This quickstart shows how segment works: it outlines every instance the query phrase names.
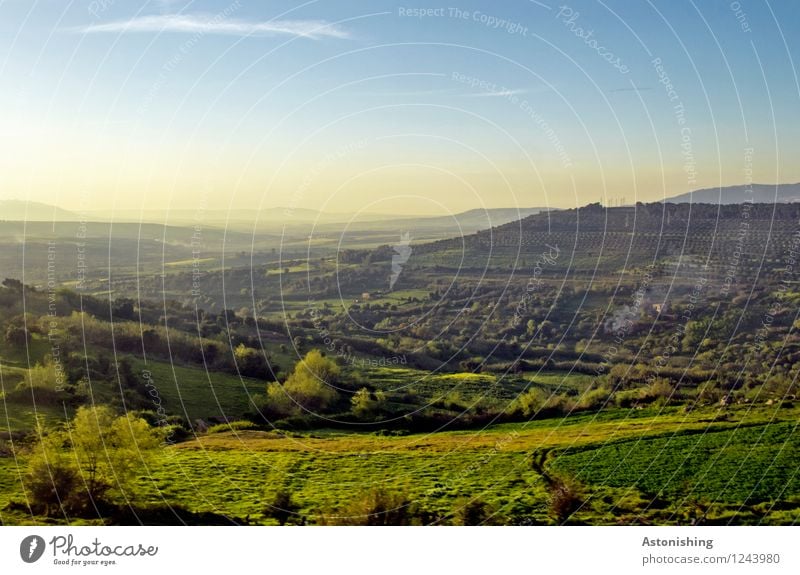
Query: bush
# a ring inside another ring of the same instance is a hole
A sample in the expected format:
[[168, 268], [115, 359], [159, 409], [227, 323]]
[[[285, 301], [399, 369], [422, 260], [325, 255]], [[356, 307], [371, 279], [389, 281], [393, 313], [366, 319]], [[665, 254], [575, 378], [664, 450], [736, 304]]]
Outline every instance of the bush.
[[282, 386], [276, 382], [270, 383], [267, 387], [267, 400], [262, 410], [269, 416], [284, 417], [298, 415], [305, 411], [313, 413], [319, 413], [327, 410], [337, 403], [339, 397], [333, 386], [337, 383], [340, 372], [340, 368], [332, 361], [326, 358], [317, 350], [312, 350], [298, 363], [293, 372]]
[[264, 355], [256, 349], [250, 348], [241, 343], [234, 351], [234, 355], [236, 362], [240, 374], [246, 377], [266, 379], [270, 375], [268, 365]]
[[575, 481], [555, 478], [550, 485], [549, 511], [551, 516], [558, 524], [565, 524], [569, 519], [584, 503], [580, 493], [581, 491], [580, 487]]
[[471, 499], [473, 500], [462, 501], [458, 504], [454, 513], [453, 524], [461, 526], [472, 526], [489, 525], [494, 512], [485, 502], [480, 499]]
[[352, 412], [358, 417], [364, 419], [374, 418], [386, 401], [385, 393], [378, 391], [373, 395], [367, 388], [363, 387], [351, 397]]
[[360, 495], [348, 505], [333, 514], [325, 514], [320, 522], [331, 525], [366, 526], [401, 526], [410, 525], [421, 519], [415, 505], [402, 493], [392, 492], [382, 489], [374, 489]]
[[207, 431], [208, 434], [221, 433], [232, 431], [240, 431], [253, 429], [257, 428], [255, 424], [249, 421], [235, 421], [227, 423], [219, 424], [210, 427]]
[[170, 444], [179, 443], [193, 437], [193, 433], [182, 425], [172, 424], [168, 424], [161, 427], [162, 430], [165, 436], [165, 443]]
[[591, 410], [604, 408], [610, 400], [613, 392], [607, 387], [604, 386], [599, 388], [587, 391], [579, 397], [576, 408], [580, 410]]
[[570, 414], [576, 407], [576, 403], [573, 398], [565, 394], [550, 394], [539, 388], [533, 388], [522, 394], [516, 399], [514, 407], [516, 411], [521, 412], [523, 416], [527, 418]]
[[286, 489], [280, 489], [274, 495], [264, 512], [264, 516], [277, 520], [280, 525], [284, 526], [292, 519], [300, 519], [299, 523], [303, 523], [302, 518], [296, 513], [300, 508], [294, 501], [291, 492]]

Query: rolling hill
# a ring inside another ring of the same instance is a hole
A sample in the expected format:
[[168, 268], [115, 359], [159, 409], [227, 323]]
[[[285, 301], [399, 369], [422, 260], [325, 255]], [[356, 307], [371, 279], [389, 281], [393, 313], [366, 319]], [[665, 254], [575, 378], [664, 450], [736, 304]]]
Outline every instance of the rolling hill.
[[710, 188], [697, 190], [663, 200], [668, 203], [706, 203], [727, 205], [751, 201], [755, 203], [788, 203], [800, 201], [800, 183], [792, 184], [759, 184], [730, 186], [717, 188]]
[[0, 200], [0, 220], [11, 221], [79, 221], [83, 219], [77, 214], [52, 205], [35, 202], [30, 202], [22, 200]]

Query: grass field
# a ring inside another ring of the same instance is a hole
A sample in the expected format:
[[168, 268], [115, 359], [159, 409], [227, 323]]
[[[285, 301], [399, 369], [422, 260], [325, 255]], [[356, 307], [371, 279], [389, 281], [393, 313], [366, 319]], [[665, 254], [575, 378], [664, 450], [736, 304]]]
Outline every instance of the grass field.
[[613, 441], [599, 448], [566, 451], [554, 460], [553, 467], [592, 483], [618, 487], [632, 487], [654, 496], [676, 498], [697, 498], [728, 503], [760, 503], [782, 498], [788, 494], [800, 494], [800, 445], [797, 421], [738, 428], [722, 432], [704, 432], [644, 439]]
[[[290, 490], [307, 522], [317, 522], [321, 514], [336, 515], [338, 509], [370, 489], [381, 488], [402, 493], [444, 524], [458, 505], [471, 498], [481, 498], [503, 523], [525, 524], [553, 523], [547, 481], [533, 461], [545, 455], [547, 473], [579, 482], [583, 504], [570, 521], [590, 524], [647, 523], [672, 524], [690, 522], [702, 510], [706, 522], [785, 524], [800, 521], [800, 482], [797, 477], [800, 440], [795, 428], [800, 408], [735, 406], [721, 414], [715, 407], [686, 413], [676, 407], [663, 410], [619, 410], [518, 424], [499, 425], [480, 430], [391, 437], [335, 431], [287, 434], [274, 431], [249, 431], [211, 434], [164, 449], [159, 461], [139, 479], [143, 491], [139, 506], [180, 506], [195, 512], [211, 512], [254, 523], [271, 523], [263, 513], [267, 503], [278, 489]], [[22, 500], [17, 463], [11, 456], [0, 458], [0, 510], [12, 499]], [[10, 523], [41, 521], [14, 512], [3, 511], [3, 520]]]
[[[157, 398], [168, 414], [181, 415], [189, 420], [215, 418], [241, 419], [245, 414], [254, 410], [250, 400], [253, 395], [265, 393], [265, 382], [217, 372], [207, 372], [201, 368], [183, 366], [157, 361], [147, 361], [129, 357], [135, 372], [140, 375], [147, 371], [151, 373], [150, 380], [157, 393]], [[63, 419], [64, 410], [61, 406], [38, 405], [34, 408], [31, 402], [6, 401], [4, 395], [0, 393], [0, 431], [29, 431], [34, 428], [37, 416], [50, 420]], [[11, 391], [25, 378], [28, 370], [21, 367], [3, 367], [4, 390]], [[114, 384], [96, 383], [91, 387], [95, 402], [108, 402], [119, 394]], [[152, 409], [158, 409], [155, 402]]]
[[245, 413], [254, 411], [249, 399], [255, 394], [264, 394], [266, 383], [255, 380], [216, 372], [207, 372], [202, 369], [169, 364], [165, 362], [133, 360], [134, 370], [140, 373], [148, 370], [152, 375], [152, 382], [158, 392], [165, 410], [169, 413], [181, 415], [192, 421], [198, 418], [226, 417], [230, 420], [240, 418]]
[[414, 393], [430, 401], [434, 401], [447, 397], [457, 395], [462, 402], [474, 402], [480, 400], [498, 400], [511, 401], [533, 385], [549, 392], [558, 391], [582, 391], [592, 382], [591, 376], [556, 372], [544, 372], [540, 374], [530, 374], [518, 377], [511, 375], [500, 376], [468, 372], [456, 373], [434, 373], [422, 370], [400, 367], [372, 367], [359, 365], [359, 373], [364, 380], [381, 390]]
[[0, 400], [0, 432], [6, 432], [16, 430], [30, 430], [35, 428], [37, 418], [42, 419], [45, 424], [64, 420], [65, 416], [63, 409], [59, 407], [47, 406], [37, 406], [35, 409], [30, 406], [24, 406]]

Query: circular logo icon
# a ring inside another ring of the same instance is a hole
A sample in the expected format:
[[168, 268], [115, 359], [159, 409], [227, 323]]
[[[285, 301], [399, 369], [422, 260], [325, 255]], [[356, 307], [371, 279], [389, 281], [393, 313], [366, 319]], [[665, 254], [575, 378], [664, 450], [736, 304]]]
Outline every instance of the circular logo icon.
[[41, 537], [37, 535], [31, 535], [23, 539], [20, 545], [20, 555], [23, 561], [27, 563], [33, 563], [39, 560], [42, 556], [46, 548], [45, 540]]

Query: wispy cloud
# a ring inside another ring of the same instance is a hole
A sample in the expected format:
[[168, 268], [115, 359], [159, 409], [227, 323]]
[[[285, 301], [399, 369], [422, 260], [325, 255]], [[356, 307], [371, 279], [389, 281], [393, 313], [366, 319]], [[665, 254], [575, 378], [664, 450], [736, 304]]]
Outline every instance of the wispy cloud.
[[507, 97], [524, 94], [528, 92], [527, 90], [523, 89], [502, 89], [504, 90], [499, 90], [464, 94], [465, 97]]
[[285, 20], [251, 21], [236, 19], [222, 19], [218, 16], [202, 14], [187, 15], [177, 14], [162, 14], [88, 25], [77, 30], [84, 33], [159, 33], [166, 32], [235, 35], [239, 36], [260, 35], [285, 35], [312, 38], [328, 37], [333, 38], [350, 38], [349, 32], [332, 23], [321, 20]]
[[648, 86], [646, 87], [638, 87], [634, 86], [630, 87], [618, 88], [609, 90], [609, 93], [626, 92], [639, 92], [648, 91], [653, 88]]

